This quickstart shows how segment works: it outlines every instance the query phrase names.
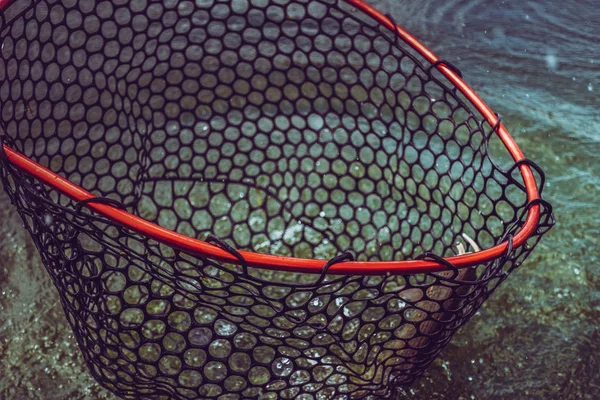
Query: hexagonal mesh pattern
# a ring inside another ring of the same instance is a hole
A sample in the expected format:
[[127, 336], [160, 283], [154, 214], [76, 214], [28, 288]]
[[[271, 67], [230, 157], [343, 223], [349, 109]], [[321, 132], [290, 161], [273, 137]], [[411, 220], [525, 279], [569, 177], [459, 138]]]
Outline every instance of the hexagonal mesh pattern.
[[[0, 91], [2, 129], [8, 145], [96, 195], [118, 201], [132, 213], [190, 237], [204, 239], [211, 233], [235, 248], [264, 253], [327, 260], [348, 249], [360, 260], [406, 260], [433, 253], [444, 257], [453, 254], [453, 245], [464, 233], [484, 248], [496, 245], [518, 231], [530, 206], [515, 168], [502, 169], [491, 159], [493, 129], [442, 75], [368, 16], [341, 1], [255, 0], [217, 1], [78, 0], [18, 2], [4, 11], [1, 28]], [[222, 399], [262, 398], [335, 399], [381, 398], [415, 379], [506, 276], [522, 262], [553, 222], [548, 204], [543, 203], [541, 223], [527, 243], [495, 261], [455, 273], [374, 277], [295, 274], [231, 265], [177, 251], [97, 215], [2, 159], [2, 181], [23, 219], [60, 294], [64, 308], [91, 371], [100, 383], [124, 398], [171, 399], [217, 398]]]

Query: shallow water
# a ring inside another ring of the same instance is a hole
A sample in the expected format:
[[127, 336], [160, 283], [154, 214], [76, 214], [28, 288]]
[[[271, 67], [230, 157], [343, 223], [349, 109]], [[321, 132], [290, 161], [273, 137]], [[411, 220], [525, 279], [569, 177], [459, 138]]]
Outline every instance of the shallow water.
[[[461, 69], [468, 83], [497, 111], [525, 154], [542, 166], [547, 175], [546, 197], [554, 206], [558, 222], [521, 269], [514, 273], [461, 331], [406, 397], [418, 399], [438, 398], [453, 399], [600, 399], [600, 278], [597, 274], [600, 252], [595, 241], [599, 236], [600, 178], [596, 172], [600, 159], [600, 120], [598, 94], [600, 87], [598, 25], [600, 10], [593, 0], [568, 2], [544, 1], [402, 1], [401, 6], [394, 0], [372, 0], [372, 4], [381, 10], [392, 14], [400, 24], [433, 49], [440, 57], [450, 60]], [[57, 295], [40, 262], [37, 254], [12, 208], [0, 207], [0, 362], [5, 372], [0, 379], [0, 399], [115, 399], [96, 384], [88, 374], [62, 313]], [[0, 204], [7, 204], [6, 195], [0, 194]]]

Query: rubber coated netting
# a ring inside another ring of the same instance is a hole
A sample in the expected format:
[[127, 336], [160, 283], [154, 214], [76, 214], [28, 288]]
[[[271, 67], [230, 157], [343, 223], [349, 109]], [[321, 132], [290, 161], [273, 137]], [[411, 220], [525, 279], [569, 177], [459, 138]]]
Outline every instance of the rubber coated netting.
[[[517, 165], [502, 169], [489, 152], [502, 149], [493, 128], [440, 72], [367, 15], [342, 1], [254, 0], [222, 1], [73, 0], [51, 1], [15, 1], [4, 10], [1, 23], [0, 93], [2, 130], [5, 144], [100, 197], [112, 199], [134, 214], [188, 236], [261, 253], [328, 260], [348, 250], [359, 260], [401, 260], [457, 254], [456, 241], [473, 253], [466, 236], [483, 249], [508, 240], [522, 227], [529, 207]], [[510, 249], [501, 259], [466, 270], [406, 276], [340, 276], [280, 272], [222, 263], [182, 252], [126, 229], [28, 175], [2, 157], [3, 185], [19, 211], [60, 294], [65, 312], [93, 376], [104, 386], [125, 399], [371, 399], [389, 396], [418, 377], [502, 280], [525, 259], [552, 223], [549, 205], [543, 201], [539, 226], [525, 246]]]

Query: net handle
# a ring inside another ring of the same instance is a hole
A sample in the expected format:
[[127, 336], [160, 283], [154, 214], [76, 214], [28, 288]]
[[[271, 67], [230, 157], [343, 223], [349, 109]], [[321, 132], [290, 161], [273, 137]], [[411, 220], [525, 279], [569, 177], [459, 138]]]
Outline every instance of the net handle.
[[[515, 249], [524, 244], [536, 229], [540, 219], [540, 196], [533, 172], [527, 163], [522, 162], [525, 157], [510, 134], [491, 109], [460, 77], [456, 72], [416, 39], [391, 19], [361, 0], [341, 0], [357, 8], [384, 26], [393, 31], [405, 42], [432, 64], [474, 105], [491, 126], [497, 126], [496, 133], [503, 143], [518, 166], [526, 188], [528, 202], [533, 202], [528, 211], [526, 221], [514, 237], [512, 245]], [[191, 254], [237, 264], [241, 261], [234, 255], [218, 246], [194, 239], [159, 226], [111, 205], [92, 202], [86, 206], [109, 219], [127, 228], [177, 249]], [[344, 261], [331, 266], [328, 273], [346, 275], [379, 275], [390, 274], [403, 275], [445, 271], [449, 270], [447, 266], [439, 263], [425, 260], [408, 260], [406, 261]], [[12, 149], [7, 144], [2, 144], [5, 156], [14, 165], [76, 201], [88, 200], [96, 196]], [[238, 251], [249, 267], [304, 273], [322, 273], [323, 260], [297, 258], [262, 254], [245, 251]], [[465, 268], [495, 260], [506, 253], [509, 243], [505, 241], [500, 244], [478, 252], [444, 258], [447, 262], [458, 268]], [[12, 0], [0, 0], [0, 10], [4, 9]]]

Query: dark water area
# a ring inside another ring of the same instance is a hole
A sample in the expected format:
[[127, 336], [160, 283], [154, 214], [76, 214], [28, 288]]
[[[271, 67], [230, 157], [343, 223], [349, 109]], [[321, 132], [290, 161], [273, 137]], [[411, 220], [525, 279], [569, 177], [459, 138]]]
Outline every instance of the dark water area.
[[[502, 115], [503, 122], [527, 157], [538, 163], [547, 174], [546, 198], [555, 208], [557, 223], [522, 267], [501, 286], [467, 325], [459, 332], [426, 373], [402, 398], [413, 399], [600, 399], [600, 211], [600, 3], [596, 0], [559, 1], [409, 0], [370, 0], [380, 11], [393, 15], [397, 22], [428, 46], [440, 57], [448, 60], [460, 68], [466, 80], [494, 110]], [[62, 313], [57, 295], [39, 260], [38, 256], [4, 194], [0, 192], [0, 399], [116, 399], [95, 383], [89, 375]]]
[[488, 301], [477, 316], [466, 325], [408, 397], [419, 399], [437, 398], [458, 399], [600, 399], [600, 280], [599, 276], [600, 198], [600, 6], [596, 1], [407, 1], [379, 0], [369, 2], [394, 17], [398, 23], [431, 48], [439, 57], [450, 61], [460, 68], [466, 80], [494, 110], [502, 115], [503, 121], [527, 157], [541, 165], [547, 176], [546, 197], [554, 206], [557, 224], [543, 240], [529, 260]]

